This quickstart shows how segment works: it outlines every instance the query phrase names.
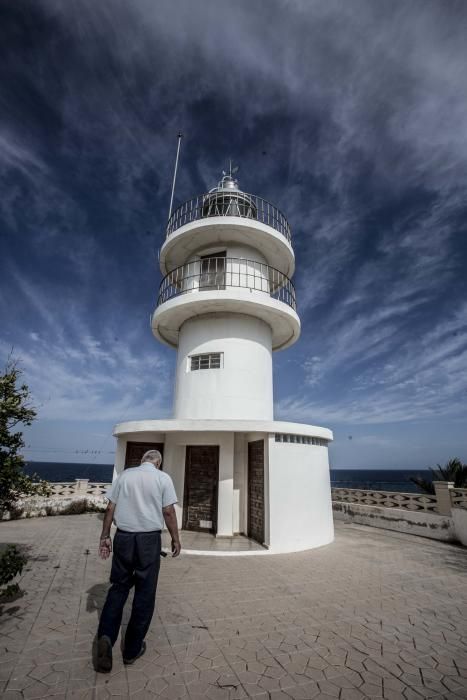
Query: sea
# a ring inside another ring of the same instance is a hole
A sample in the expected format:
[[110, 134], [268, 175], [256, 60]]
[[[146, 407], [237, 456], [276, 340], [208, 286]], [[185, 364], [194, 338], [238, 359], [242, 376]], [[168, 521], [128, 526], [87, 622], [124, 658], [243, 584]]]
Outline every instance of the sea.
[[[340, 469], [331, 469], [331, 483], [333, 487], [370, 489], [377, 490], [411, 492], [416, 493], [421, 490], [411, 481], [411, 477], [421, 476], [427, 480], [431, 481], [432, 476], [430, 471], [422, 469], [365, 469], [344, 468]], [[98, 482], [111, 483], [114, 465], [108, 464], [47, 462], [35, 462], [29, 461], [25, 470], [28, 475], [36, 474], [41, 478], [51, 482], [71, 482], [79, 478], [88, 479], [92, 482]]]

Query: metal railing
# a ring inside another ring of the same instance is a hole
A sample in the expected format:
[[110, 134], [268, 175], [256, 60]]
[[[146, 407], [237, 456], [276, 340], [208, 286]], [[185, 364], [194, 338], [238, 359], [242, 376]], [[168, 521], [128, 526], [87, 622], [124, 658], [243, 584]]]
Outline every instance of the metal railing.
[[202, 219], [217, 216], [234, 216], [259, 221], [273, 228], [280, 233], [291, 243], [291, 230], [287, 220], [280, 210], [269, 202], [255, 195], [247, 194], [240, 191], [229, 192], [225, 191], [216, 191], [192, 198], [177, 208], [170, 217], [167, 226], [166, 233], [167, 237], [185, 224]]
[[243, 258], [208, 257], [188, 263], [176, 268], [163, 278], [159, 290], [157, 306], [175, 297], [189, 293], [199, 293], [205, 291], [224, 290], [228, 288], [245, 288], [251, 291], [263, 292], [296, 310], [296, 300], [294, 287], [290, 279], [278, 270], [266, 264]]

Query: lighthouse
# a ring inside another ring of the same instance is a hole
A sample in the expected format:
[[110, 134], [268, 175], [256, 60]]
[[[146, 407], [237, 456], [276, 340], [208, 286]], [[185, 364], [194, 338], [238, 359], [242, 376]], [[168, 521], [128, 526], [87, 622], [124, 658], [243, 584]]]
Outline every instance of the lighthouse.
[[300, 322], [292, 278], [296, 267], [289, 222], [277, 207], [260, 197], [242, 192], [231, 170], [208, 192], [183, 203], [171, 213], [159, 257], [163, 277], [150, 323], [155, 338], [177, 352], [172, 420], [147, 419], [118, 424], [113, 431], [117, 439], [115, 472], [137, 465], [146, 449], [157, 448], [163, 455], [163, 468], [172, 476], [179, 498], [177, 513], [181, 529], [205, 532], [219, 538], [250, 537], [271, 552], [297, 551], [327, 544], [333, 540], [333, 529], [328, 452], [331, 430], [311, 425], [273, 420], [273, 353], [291, 347], [300, 337]]

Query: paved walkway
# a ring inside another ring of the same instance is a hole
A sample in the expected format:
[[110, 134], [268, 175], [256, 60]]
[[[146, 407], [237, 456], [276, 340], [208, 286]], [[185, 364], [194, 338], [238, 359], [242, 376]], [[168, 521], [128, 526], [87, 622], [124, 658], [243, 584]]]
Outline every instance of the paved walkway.
[[467, 550], [427, 540], [364, 527], [338, 525], [335, 544], [301, 554], [236, 557], [181, 556], [178, 560], [163, 559], [156, 613], [148, 638], [148, 653], [132, 667], [123, 667], [119, 650], [115, 648], [113, 673], [107, 676], [94, 673], [91, 652], [98, 616], [106, 592], [109, 564], [96, 557], [96, 543], [100, 528], [99, 515], [78, 515], [19, 521], [0, 524], [0, 542], [21, 542], [31, 546], [31, 559], [22, 581], [26, 596], [3, 607], [0, 619], [0, 692], [4, 700], [39, 697], [96, 699], [112, 697], [232, 700], [250, 697], [277, 700], [385, 698], [389, 700], [428, 698], [467, 699]]
[[[189, 531], [183, 531], [182, 536], [185, 553], [199, 552], [203, 553], [208, 552], [215, 554], [230, 554], [234, 555], [238, 552], [259, 554], [257, 553], [267, 554], [268, 550], [258, 543], [242, 535], [238, 535], [231, 537], [222, 537], [218, 538], [208, 533]], [[163, 543], [164, 548], [170, 549], [170, 539], [168, 536]]]

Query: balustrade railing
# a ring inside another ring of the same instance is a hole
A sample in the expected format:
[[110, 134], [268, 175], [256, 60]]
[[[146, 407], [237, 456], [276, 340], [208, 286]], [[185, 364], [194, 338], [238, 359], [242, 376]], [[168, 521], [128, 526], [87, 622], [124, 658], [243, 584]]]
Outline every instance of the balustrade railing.
[[460, 489], [453, 488], [451, 491], [451, 500], [452, 506], [456, 507], [461, 508], [467, 509], [467, 489]]
[[50, 493], [50, 497], [72, 497], [79, 496], [81, 497], [92, 496], [102, 497], [110, 487], [111, 483], [90, 482], [86, 479], [78, 479], [73, 482], [49, 482], [48, 486]]
[[268, 294], [271, 297], [285, 303], [296, 310], [295, 289], [290, 279], [278, 270], [264, 263], [241, 258], [228, 258], [219, 256], [205, 258], [187, 263], [173, 270], [164, 277], [160, 285], [157, 306], [175, 297], [189, 293], [200, 293], [204, 291], [222, 290], [234, 288], [243, 288]]
[[174, 210], [168, 222], [166, 231], [167, 237], [184, 225], [194, 221], [211, 217], [224, 216], [232, 216], [259, 221], [273, 228], [284, 236], [290, 244], [291, 240], [291, 232], [289, 224], [286, 218], [279, 209], [266, 200], [254, 195], [238, 191], [215, 191], [195, 197], [187, 201]]
[[421, 511], [437, 513], [437, 499], [436, 495], [380, 491], [342, 488], [332, 488], [332, 499], [333, 501], [391, 508], [405, 509], [411, 511]]
[[76, 483], [72, 482], [56, 483], [49, 483], [48, 487], [51, 493], [51, 496], [66, 497], [75, 495], [76, 491]]

